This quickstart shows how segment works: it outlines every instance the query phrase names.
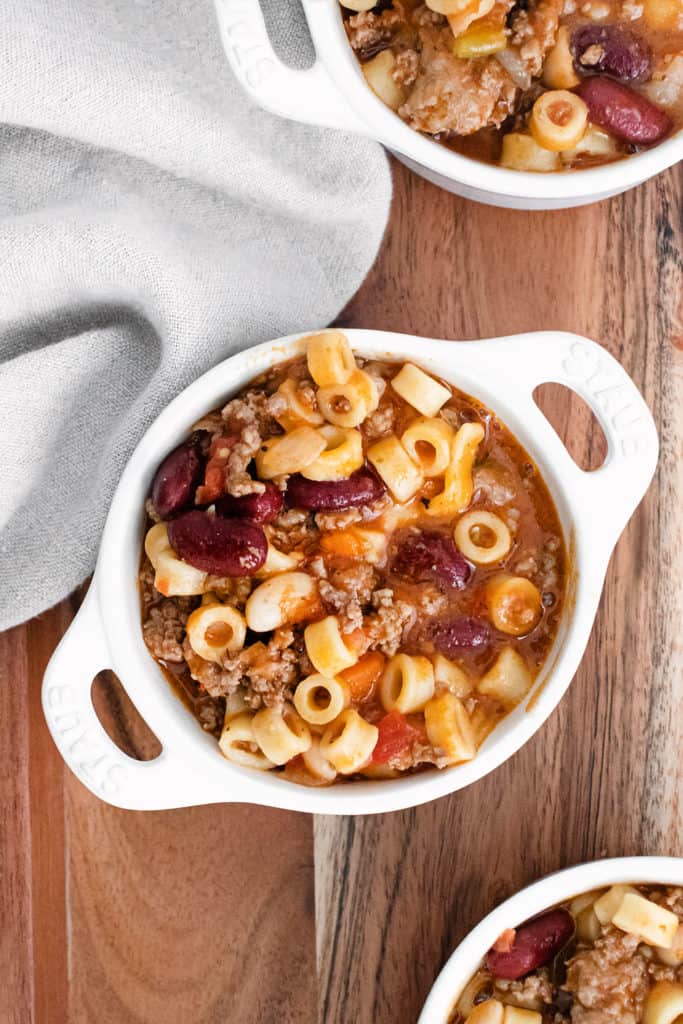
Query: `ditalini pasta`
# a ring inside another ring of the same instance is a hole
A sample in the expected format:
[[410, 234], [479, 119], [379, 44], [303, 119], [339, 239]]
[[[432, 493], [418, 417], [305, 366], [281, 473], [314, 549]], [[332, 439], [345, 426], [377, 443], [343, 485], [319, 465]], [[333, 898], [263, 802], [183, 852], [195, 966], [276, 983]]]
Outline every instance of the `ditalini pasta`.
[[442, 769], [471, 761], [500, 721], [527, 697], [555, 641], [564, 601], [567, 560], [560, 524], [550, 495], [533, 461], [491, 411], [415, 363], [366, 360], [354, 354], [343, 331], [327, 330], [305, 338], [305, 355], [276, 367], [197, 423], [185, 442], [169, 453], [156, 474], [147, 503], [148, 520], [140, 571], [144, 638], [155, 659], [229, 762], [243, 768], [274, 771], [293, 781], [315, 785], [365, 778], [387, 779], [431, 768]]
[[523, 923], [512, 922], [490, 949], [480, 967], [457, 998], [448, 1024], [600, 1024], [614, 1021], [623, 1024], [677, 1024], [683, 1014], [683, 888], [673, 886], [616, 884], [606, 889], [581, 894]]

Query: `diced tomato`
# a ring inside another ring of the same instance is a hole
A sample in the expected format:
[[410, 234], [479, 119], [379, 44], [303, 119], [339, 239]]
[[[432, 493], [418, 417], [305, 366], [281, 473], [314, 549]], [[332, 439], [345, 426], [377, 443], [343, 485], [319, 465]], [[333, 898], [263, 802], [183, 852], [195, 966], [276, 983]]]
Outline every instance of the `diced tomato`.
[[403, 753], [422, 735], [421, 730], [410, 723], [406, 717], [400, 711], [394, 710], [384, 716], [378, 723], [379, 736], [370, 761], [376, 764], [386, 764], [394, 757]]
[[212, 441], [210, 451], [210, 457], [205, 469], [204, 482], [196, 491], [196, 504], [208, 504], [216, 500], [223, 495], [224, 491], [226, 472], [226, 467], [229, 455], [229, 450], [239, 438], [232, 436], [219, 436]]
[[236, 442], [239, 439], [233, 435], [215, 437], [211, 443], [210, 452], [210, 459], [221, 458], [227, 460], [229, 450]]

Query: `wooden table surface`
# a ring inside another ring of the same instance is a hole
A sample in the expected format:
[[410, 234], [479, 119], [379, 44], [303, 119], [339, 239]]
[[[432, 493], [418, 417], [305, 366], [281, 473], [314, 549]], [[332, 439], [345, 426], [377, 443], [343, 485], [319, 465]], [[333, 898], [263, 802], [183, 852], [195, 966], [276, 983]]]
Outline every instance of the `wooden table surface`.
[[[418, 809], [364, 819], [315, 818], [254, 807], [215, 806], [145, 814], [120, 811], [98, 801], [63, 767], [41, 718], [40, 685], [45, 663], [76, 609], [77, 597], [0, 638], [0, 1021], [9, 1024], [319, 1024], [412, 1024], [442, 963], [459, 939], [496, 903], [539, 875], [595, 856], [655, 853], [683, 856], [683, 667], [681, 575], [683, 570], [682, 387], [683, 180], [677, 168], [620, 198], [574, 211], [529, 214], [487, 208], [451, 197], [396, 165], [392, 218], [376, 266], [339, 320], [340, 324], [465, 339], [544, 328], [575, 330], [600, 341], [624, 364], [646, 396], [660, 429], [662, 449], [656, 481], [623, 535], [612, 561], [591, 641], [571, 690], [541, 731], [505, 765], [467, 790]], [[581, 459], [594, 465], [599, 439], [576, 401], [556, 389], [544, 396], [544, 409]], [[98, 704], [112, 731], [129, 752], [146, 758], [155, 748], [108, 680], [98, 687]]]

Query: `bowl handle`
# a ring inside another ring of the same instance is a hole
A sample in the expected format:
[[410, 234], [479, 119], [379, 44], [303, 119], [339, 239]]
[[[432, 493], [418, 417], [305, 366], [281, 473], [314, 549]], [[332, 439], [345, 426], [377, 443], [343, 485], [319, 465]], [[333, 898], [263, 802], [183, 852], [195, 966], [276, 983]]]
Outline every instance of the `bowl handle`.
[[133, 759], [121, 751], [107, 735], [95, 713], [91, 697], [92, 680], [98, 672], [112, 665], [101, 621], [95, 583], [93, 583], [77, 615], [55, 651], [46, 669], [42, 691], [43, 708], [48, 727], [62, 757], [81, 782], [98, 797], [115, 806], [130, 809], [158, 809], [207, 802], [211, 798], [207, 793], [204, 802], [192, 780], [192, 771], [178, 759], [174, 759], [165, 747], [155, 760], [144, 762]]
[[319, 59], [308, 69], [295, 69], [287, 66], [277, 57], [269, 38], [259, 0], [214, 0], [223, 45], [232, 70], [242, 87], [257, 104], [274, 114], [304, 123], [350, 131], [364, 135], [370, 134], [367, 128], [348, 106], [340, 90], [336, 87]]
[[513, 338], [481, 343], [494, 346], [491, 352], [498, 371], [502, 371], [518, 392], [521, 407], [532, 419], [541, 416], [545, 424], [550, 425], [532, 398], [532, 391], [542, 383], [559, 383], [573, 390], [586, 401], [603, 429], [607, 443], [607, 453], [603, 465], [595, 471], [583, 471], [570, 459], [576, 514], [594, 539], [604, 539], [607, 557], [650, 484], [657, 465], [658, 451], [658, 435], [651, 413], [632, 379], [618, 361], [602, 346], [581, 336], [563, 332], [540, 332]]

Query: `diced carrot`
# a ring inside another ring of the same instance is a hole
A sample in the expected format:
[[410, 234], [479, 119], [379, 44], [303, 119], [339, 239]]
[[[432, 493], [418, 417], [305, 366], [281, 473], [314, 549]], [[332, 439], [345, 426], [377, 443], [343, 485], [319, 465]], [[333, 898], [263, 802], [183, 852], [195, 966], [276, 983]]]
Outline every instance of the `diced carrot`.
[[322, 549], [330, 553], [346, 557], [361, 557], [363, 553], [363, 545], [361, 540], [355, 533], [350, 530], [336, 530], [323, 534], [320, 542]]
[[386, 660], [385, 656], [381, 652], [373, 651], [366, 654], [354, 665], [340, 673], [340, 678], [345, 682], [349, 689], [352, 701], [360, 702], [368, 696], [374, 684], [383, 670]]

